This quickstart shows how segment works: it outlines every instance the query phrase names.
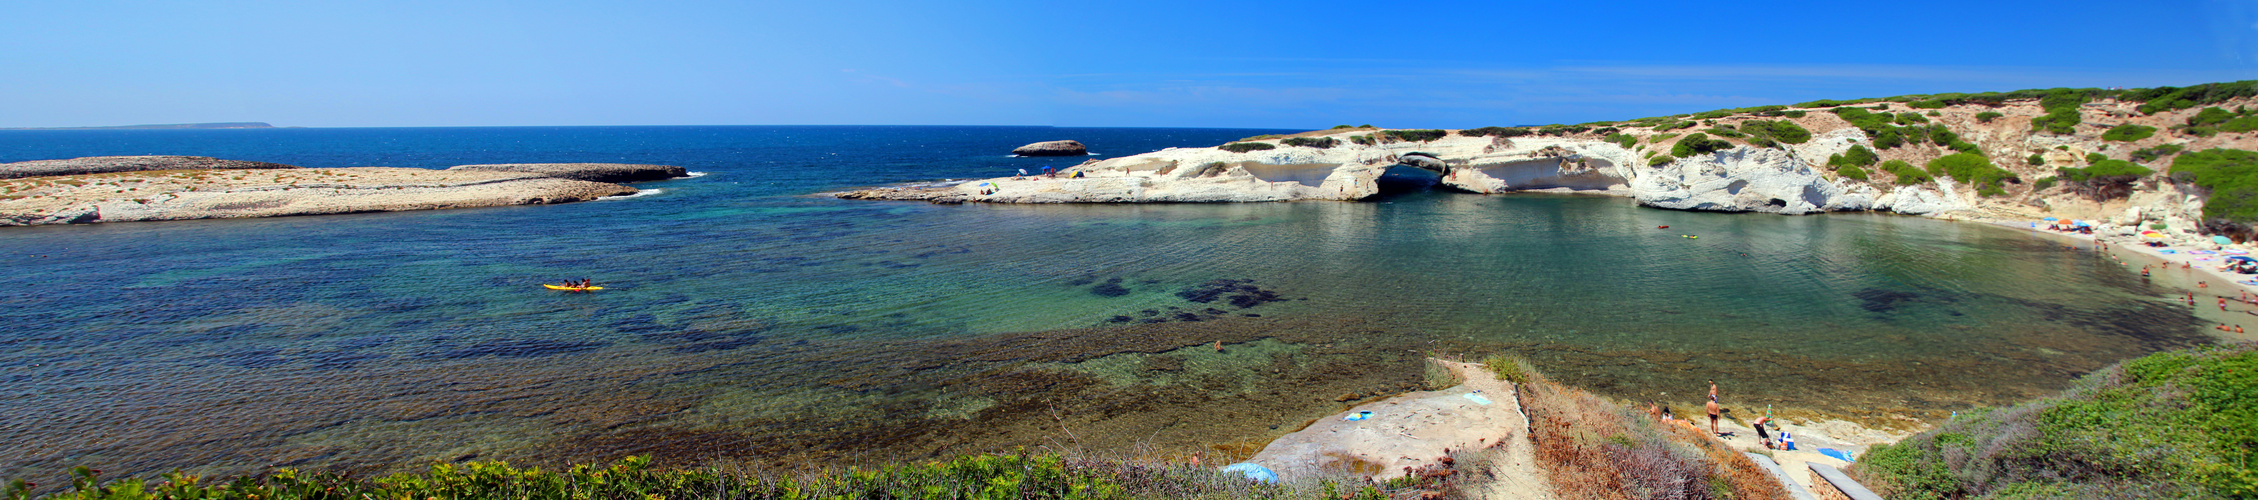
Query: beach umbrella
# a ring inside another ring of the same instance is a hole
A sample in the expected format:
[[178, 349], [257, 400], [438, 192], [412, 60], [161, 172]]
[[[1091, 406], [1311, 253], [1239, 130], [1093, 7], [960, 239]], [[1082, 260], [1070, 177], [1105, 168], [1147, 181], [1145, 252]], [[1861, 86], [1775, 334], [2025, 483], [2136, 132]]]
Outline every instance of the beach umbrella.
[[2166, 237], [2162, 233], [2154, 231], [2144, 231], [2139, 234], [2143, 237], [2153, 239], [2163, 239]]
[[2223, 259], [2228, 262], [2258, 262], [2258, 259], [2246, 256], [2230, 256]]
[[2078, 227], [2089, 227], [2092, 225], [2090, 221], [2080, 220], [2074, 222], [2074, 225]]
[[2224, 236], [2219, 235], [2215, 235], [2211, 237], [2214, 243], [2222, 245], [2228, 245], [2233, 243], [2230, 239]]

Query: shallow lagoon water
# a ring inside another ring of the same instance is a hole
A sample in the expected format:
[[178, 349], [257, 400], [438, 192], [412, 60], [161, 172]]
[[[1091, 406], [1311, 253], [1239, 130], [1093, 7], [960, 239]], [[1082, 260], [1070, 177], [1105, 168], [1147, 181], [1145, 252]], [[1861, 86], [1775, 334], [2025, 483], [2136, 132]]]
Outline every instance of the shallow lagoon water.
[[[495, 458], [536, 465], [656, 453], [662, 462], [849, 463], [1031, 446], [1115, 452], [1205, 451], [1237, 455], [1350, 403], [1420, 386], [1423, 355], [1517, 352], [1561, 380], [1627, 399], [1685, 400], [1716, 378], [1732, 407], [1790, 406], [1854, 417], [1921, 416], [2036, 397], [2117, 359], [2211, 340], [2184, 306], [2096, 253], [2002, 228], [1868, 213], [1794, 217], [1647, 210], [1626, 199], [1548, 195], [1485, 196], [1416, 191], [1369, 203], [1004, 206], [842, 201], [813, 194], [851, 186], [994, 175], [1079, 161], [997, 156], [1023, 143], [1069, 135], [1111, 154], [1210, 144], [1272, 131], [970, 127], [639, 127], [599, 128], [13, 132], [0, 134], [0, 161], [107, 154], [196, 154], [317, 166], [417, 166], [542, 161], [676, 163], [710, 175], [641, 185], [659, 194], [570, 205], [243, 220], [0, 229], [0, 255], [19, 286], [1, 292], [0, 475], [48, 477], [76, 464], [139, 475], [177, 468], [210, 473], [288, 466], [386, 472], [438, 460]], [[609, 288], [595, 295], [548, 292], [539, 282], [591, 276]]]

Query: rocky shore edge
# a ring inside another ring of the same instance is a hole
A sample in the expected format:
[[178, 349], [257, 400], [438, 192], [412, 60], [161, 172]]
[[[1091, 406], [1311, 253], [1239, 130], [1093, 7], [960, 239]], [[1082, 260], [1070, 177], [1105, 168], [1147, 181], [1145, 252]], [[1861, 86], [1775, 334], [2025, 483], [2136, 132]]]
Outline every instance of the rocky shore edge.
[[315, 215], [567, 203], [638, 193], [636, 189], [619, 183], [663, 180], [688, 176], [679, 166], [586, 163], [465, 165], [443, 170], [383, 167], [305, 168], [290, 165], [189, 156], [109, 156], [0, 164], [0, 226], [12, 226]]

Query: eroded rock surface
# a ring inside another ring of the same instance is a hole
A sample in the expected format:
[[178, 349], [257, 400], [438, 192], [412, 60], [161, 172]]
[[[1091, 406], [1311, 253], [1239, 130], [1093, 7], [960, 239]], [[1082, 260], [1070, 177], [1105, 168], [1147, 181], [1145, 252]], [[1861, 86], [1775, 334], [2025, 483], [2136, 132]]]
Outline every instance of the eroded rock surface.
[[170, 170], [290, 169], [301, 168], [291, 165], [263, 162], [231, 160], [197, 156], [103, 156], [65, 159], [0, 163], [0, 179], [124, 172]]
[[551, 177], [538, 173], [365, 167], [361, 168], [243, 170], [174, 170], [25, 178], [0, 180], [0, 226], [287, 216], [563, 203], [636, 193], [636, 189], [621, 185]]
[[596, 182], [615, 183], [629, 183], [655, 181], [684, 177], [689, 174], [684, 167], [664, 165], [594, 163], [531, 163], [527, 164], [491, 164], [455, 166], [448, 169], [458, 171], [485, 171], [535, 173], [550, 177]]

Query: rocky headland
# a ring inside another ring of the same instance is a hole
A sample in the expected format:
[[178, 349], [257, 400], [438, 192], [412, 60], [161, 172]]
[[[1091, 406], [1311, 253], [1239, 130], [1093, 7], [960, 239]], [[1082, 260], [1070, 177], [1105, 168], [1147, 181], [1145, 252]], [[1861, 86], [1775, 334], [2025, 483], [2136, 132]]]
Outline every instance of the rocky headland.
[[[0, 172], [34, 172], [0, 180], [0, 226], [291, 216], [564, 203], [637, 193], [637, 189], [611, 182], [636, 182], [684, 176], [682, 167], [651, 165], [588, 164], [531, 164], [462, 166], [446, 170], [380, 167], [318, 168], [195, 157], [96, 157], [0, 164]], [[614, 179], [607, 183], [585, 179]]]
[[2249, 222], [2205, 213], [2204, 200], [2212, 190], [2189, 177], [2163, 174], [2182, 156], [2214, 149], [2258, 150], [2258, 118], [2237, 110], [2258, 103], [2258, 84], [2240, 82], [2180, 88], [2118, 90], [2060, 89], [1978, 94], [1945, 94], [1769, 106], [1576, 125], [1439, 130], [1344, 127], [1289, 135], [1252, 137], [1216, 147], [1178, 148], [1083, 163], [1052, 176], [974, 180], [957, 184], [873, 188], [834, 194], [849, 199], [1006, 203], [1252, 202], [1371, 199], [1384, 194], [1381, 177], [1392, 169], [1416, 168], [1430, 173], [1443, 189], [1485, 194], [1537, 191], [1630, 197], [1642, 205], [1665, 209], [1796, 214], [1842, 211], [1878, 211], [1921, 216], [2027, 222], [2048, 216], [2103, 222], [2103, 230], [2126, 233], [2158, 225], [2175, 241], [2197, 242], [2203, 232], [2250, 236]]

